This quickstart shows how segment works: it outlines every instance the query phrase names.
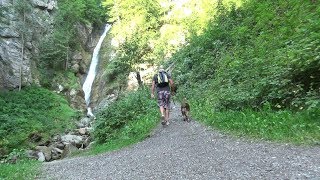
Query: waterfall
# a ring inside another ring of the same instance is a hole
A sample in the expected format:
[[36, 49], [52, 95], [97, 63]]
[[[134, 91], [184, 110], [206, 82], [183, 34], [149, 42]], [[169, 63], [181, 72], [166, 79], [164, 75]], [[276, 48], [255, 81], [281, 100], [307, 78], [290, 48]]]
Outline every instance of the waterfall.
[[105, 27], [105, 29], [98, 42], [93, 52], [92, 59], [88, 73], [85, 81], [82, 87], [83, 90], [85, 95], [85, 99], [87, 107], [87, 115], [89, 116], [93, 116], [91, 107], [89, 106], [90, 102], [91, 91], [92, 89], [92, 85], [96, 75], [96, 68], [98, 64], [99, 58], [99, 52], [103, 41], [108, 31], [110, 30], [111, 26], [112, 25], [107, 24]]

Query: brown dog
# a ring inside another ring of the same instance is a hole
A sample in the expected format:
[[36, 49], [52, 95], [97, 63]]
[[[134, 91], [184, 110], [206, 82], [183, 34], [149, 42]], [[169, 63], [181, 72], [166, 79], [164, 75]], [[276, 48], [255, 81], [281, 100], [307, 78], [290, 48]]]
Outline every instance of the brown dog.
[[191, 122], [189, 121], [191, 121], [189, 117], [190, 107], [190, 106], [187, 102], [186, 98], [184, 98], [181, 103], [181, 112], [183, 117], [183, 121]]

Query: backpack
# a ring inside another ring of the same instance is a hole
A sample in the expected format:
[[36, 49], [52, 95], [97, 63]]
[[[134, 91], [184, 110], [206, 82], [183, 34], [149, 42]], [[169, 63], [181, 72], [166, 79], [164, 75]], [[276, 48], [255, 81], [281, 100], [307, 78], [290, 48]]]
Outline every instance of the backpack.
[[157, 86], [160, 87], [165, 87], [169, 85], [169, 80], [166, 72], [159, 72], [157, 75]]

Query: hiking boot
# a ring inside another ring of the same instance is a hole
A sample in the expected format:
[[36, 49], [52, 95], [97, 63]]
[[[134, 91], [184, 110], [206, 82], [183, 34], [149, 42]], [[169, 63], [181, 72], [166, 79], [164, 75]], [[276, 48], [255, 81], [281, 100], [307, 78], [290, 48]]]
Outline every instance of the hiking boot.
[[164, 125], [166, 124], [165, 117], [163, 116], [161, 116], [161, 124]]
[[168, 120], [166, 123], [167, 126], [170, 124]]

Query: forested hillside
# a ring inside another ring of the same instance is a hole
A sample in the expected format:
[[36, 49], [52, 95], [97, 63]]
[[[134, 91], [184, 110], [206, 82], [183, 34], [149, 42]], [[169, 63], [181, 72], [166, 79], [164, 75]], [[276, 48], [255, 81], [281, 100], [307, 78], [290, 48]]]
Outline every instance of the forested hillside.
[[242, 1], [166, 1], [153, 2], [145, 1], [132, 1], [128, 0], [116, 3], [111, 9], [111, 15], [114, 21], [114, 33], [119, 46], [119, 50], [112, 68], [120, 74], [125, 72], [118, 68], [123, 64], [129, 69], [140, 71], [134, 68], [136, 64], [142, 63], [174, 65], [173, 76], [179, 88], [178, 98], [185, 96], [191, 101], [194, 116], [211, 125], [240, 134], [248, 134], [262, 138], [314, 143], [319, 141], [319, 95], [320, 79], [319, 74], [320, 62], [319, 18], [320, 14], [319, 2], [295, 0], [291, 1], [258, 1], [254, 0]]
[[189, 44], [174, 55], [170, 61], [176, 63], [176, 68], [174, 72], [181, 91], [180, 95], [189, 97], [193, 103], [195, 116], [214, 126], [242, 134], [248, 134], [269, 139], [284, 139], [298, 141], [319, 142], [320, 135], [319, 131], [320, 59], [320, 25], [320, 13], [319, 2], [294, 0], [290, 1], [259, 1], [252, 0], [244, 2], [239, 8], [233, 6], [229, 9], [218, 5], [217, 17], [211, 20], [203, 34], [191, 38]]
[[[104, 46], [111, 49], [102, 49], [104, 63], [99, 67], [104, 72], [98, 75], [106, 84], [117, 101], [99, 112], [94, 127], [98, 129], [93, 132], [97, 145], [114, 145], [118, 148], [145, 138], [158, 121], [156, 103], [149, 98], [150, 94], [148, 84], [153, 71], [144, 79], [139, 79], [139, 73], [145, 70], [139, 65], [144, 64], [146, 68], [156, 69], [161, 64], [174, 70], [170, 72], [179, 90], [174, 100], [180, 100], [185, 96], [190, 103], [192, 117], [210, 126], [238, 135], [263, 139], [302, 144], [319, 144], [320, 138], [320, 2], [316, 0], [216, 0], [89, 0], [58, 0], [56, 9], [50, 12], [52, 16], [51, 30], [37, 43], [38, 47], [29, 51], [36, 54], [32, 60], [36, 65], [36, 75], [39, 81], [38, 87], [25, 87], [20, 92], [8, 91], [0, 92], [0, 134], [3, 138], [0, 142], [0, 156], [8, 158], [7, 154], [15, 148], [27, 148], [35, 146], [28, 141], [33, 134], [39, 134], [45, 138], [71, 127], [76, 114], [64, 99], [47, 90], [62, 84], [65, 94], [71, 94], [72, 90], [81, 92], [80, 82], [87, 70], [89, 55], [84, 51], [91, 51], [88, 42], [93, 43], [88, 34], [83, 33], [84, 40], [79, 38], [79, 29], [85, 31], [93, 27], [100, 30], [105, 23], [113, 25]], [[138, 91], [126, 93], [129, 72], [136, 72], [140, 87]], [[2, 12], [18, 11], [21, 19], [30, 9], [11, 5]], [[5, 15], [1, 12], [1, 21]], [[29, 2], [24, 0], [21, 4]], [[117, 93], [112, 91], [117, 88]], [[108, 96], [107, 91], [103, 95]]]
[[189, 87], [202, 87], [204, 91], [196, 96], [209, 96], [208, 104], [216, 110], [227, 109], [241, 109], [245, 107], [260, 108], [267, 103], [271, 103], [272, 108], [279, 109], [288, 108], [296, 110], [312, 109], [319, 105], [320, 70], [319, 27], [319, 10], [318, 3], [309, 1], [261, 1], [248, 1], [238, 8], [233, 7], [229, 10], [219, 5], [217, 18], [211, 21], [202, 35], [192, 37], [189, 45], [176, 54], [171, 61], [177, 63], [176, 73], [179, 83]]

